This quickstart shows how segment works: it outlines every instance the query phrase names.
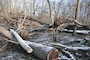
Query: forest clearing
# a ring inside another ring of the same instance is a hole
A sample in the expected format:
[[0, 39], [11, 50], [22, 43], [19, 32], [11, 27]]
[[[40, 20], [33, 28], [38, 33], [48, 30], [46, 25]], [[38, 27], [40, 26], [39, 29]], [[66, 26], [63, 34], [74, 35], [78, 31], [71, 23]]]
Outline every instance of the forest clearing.
[[0, 0], [0, 60], [90, 60], [90, 0]]

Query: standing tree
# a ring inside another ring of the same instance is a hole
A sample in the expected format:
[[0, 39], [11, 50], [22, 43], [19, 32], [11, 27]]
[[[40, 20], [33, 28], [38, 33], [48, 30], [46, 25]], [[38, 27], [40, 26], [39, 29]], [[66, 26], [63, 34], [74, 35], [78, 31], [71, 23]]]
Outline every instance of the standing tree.
[[47, 1], [49, 5], [49, 9], [50, 13], [51, 22], [53, 25], [53, 19], [52, 12], [52, 8], [51, 4], [49, 0], [47, 0]]
[[59, 17], [60, 12], [60, 8], [62, 4], [63, 0], [61, 0], [58, 5], [58, 10], [56, 16], [57, 17]]
[[32, 16], [35, 17], [35, 4], [36, 0], [33, 0], [33, 7], [32, 8], [33, 12]]
[[[80, 0], [77, 0], [77, 5], [76, 10], [75, 14], [76, 12], [75, 16], [75, 20], [78, 20], [78, 14], [80, 10]], [[75, 26], [73, 31], [73, 35], [76, 35], [77, 25], [76, 21], [75, 24]]]

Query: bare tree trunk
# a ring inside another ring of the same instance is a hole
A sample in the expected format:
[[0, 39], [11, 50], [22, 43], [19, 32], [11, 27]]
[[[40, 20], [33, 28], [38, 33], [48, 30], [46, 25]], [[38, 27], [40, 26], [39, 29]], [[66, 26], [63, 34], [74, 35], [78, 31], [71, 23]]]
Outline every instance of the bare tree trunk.
[[52, 10], [52, 7], [49, 0], [47, 0], [47, 1], [49, 5], [49, 9], [50, 13], [51, 22], [53, 25], [54, 20], [53, 22]]
[[[80, 0], [77, 0], [77, 5], [76, 9], [75, 20], [78, 20], [78, 14], [80, 10]], [[73, 35], [76, 35], [77, 25], [76, 21], [75, 24], [73, 32]]]
[[63, 1], [64, 0], [61, 0], [59, 3], [57, 14], [58, 15], [55, 17], [59, 17], [60, 12], [60, 8]]
[[8, 0], [8, 11], [10, 14], [11, 10], [11, 6], [12, 0]]
[[33, 5], [32, 10], [33, 8], [33, 14], [32, 14], [34, 18], [35, 16], [35, 4], [36, 0], [33, 0]]

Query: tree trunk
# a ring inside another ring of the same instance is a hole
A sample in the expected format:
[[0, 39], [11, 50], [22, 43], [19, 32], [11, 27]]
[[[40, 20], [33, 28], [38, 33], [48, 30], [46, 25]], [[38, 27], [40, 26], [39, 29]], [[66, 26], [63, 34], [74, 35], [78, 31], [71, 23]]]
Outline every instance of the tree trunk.
[[59, 51], [53, 47], [51, 47], [39, 44], [27, 41], [24, 42], [33, 48], [33, 50], [32, 54], [37, 57], [43, 60], [58, 60], [58, 55]]
[[58, 18], [60, 14], [60, 10], [63, 0], [62, 0], [59, 2], [58, 9], [56, 17]]
[[[80, 10], [80, 0], [77, 0], [77, 5], [76, 9], [75, 20], [78, 20], [78, 14]], [[77, 23], [75, 21], [74, 32], [73, 30], [73, 35], [76, 35], [77, 25]]]
[[47, 0], [47, 1], [49, 5], [49, 9], [50, 13], [51, 22], [53, 25], [54, 20], [53, 22], [52, 10], [52, 7], [49, 0]]

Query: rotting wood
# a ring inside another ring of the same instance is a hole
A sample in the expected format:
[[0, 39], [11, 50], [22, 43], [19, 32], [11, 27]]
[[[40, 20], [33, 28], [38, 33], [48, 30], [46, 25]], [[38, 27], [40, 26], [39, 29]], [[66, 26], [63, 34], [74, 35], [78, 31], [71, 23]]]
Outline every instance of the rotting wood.
[[28, 52], [26, 53], [32, 53], [33, 51], [33, 49], [23, 41], [23, 39], [17, 34], [19, 33], [15, 33], [17, 32], [12, 29], [10, 29], [10, 31], [15, 37], [18, 41], [21, 46]]
[[33, 42], [27, 41], [24, 40], [25, 43], [32, 47], [34, 51], [32, 53], [33, 55], [43, 60], [58, 60], [58, 54], [59, 52], [56, 48], [52, 47], [39, 44]]

